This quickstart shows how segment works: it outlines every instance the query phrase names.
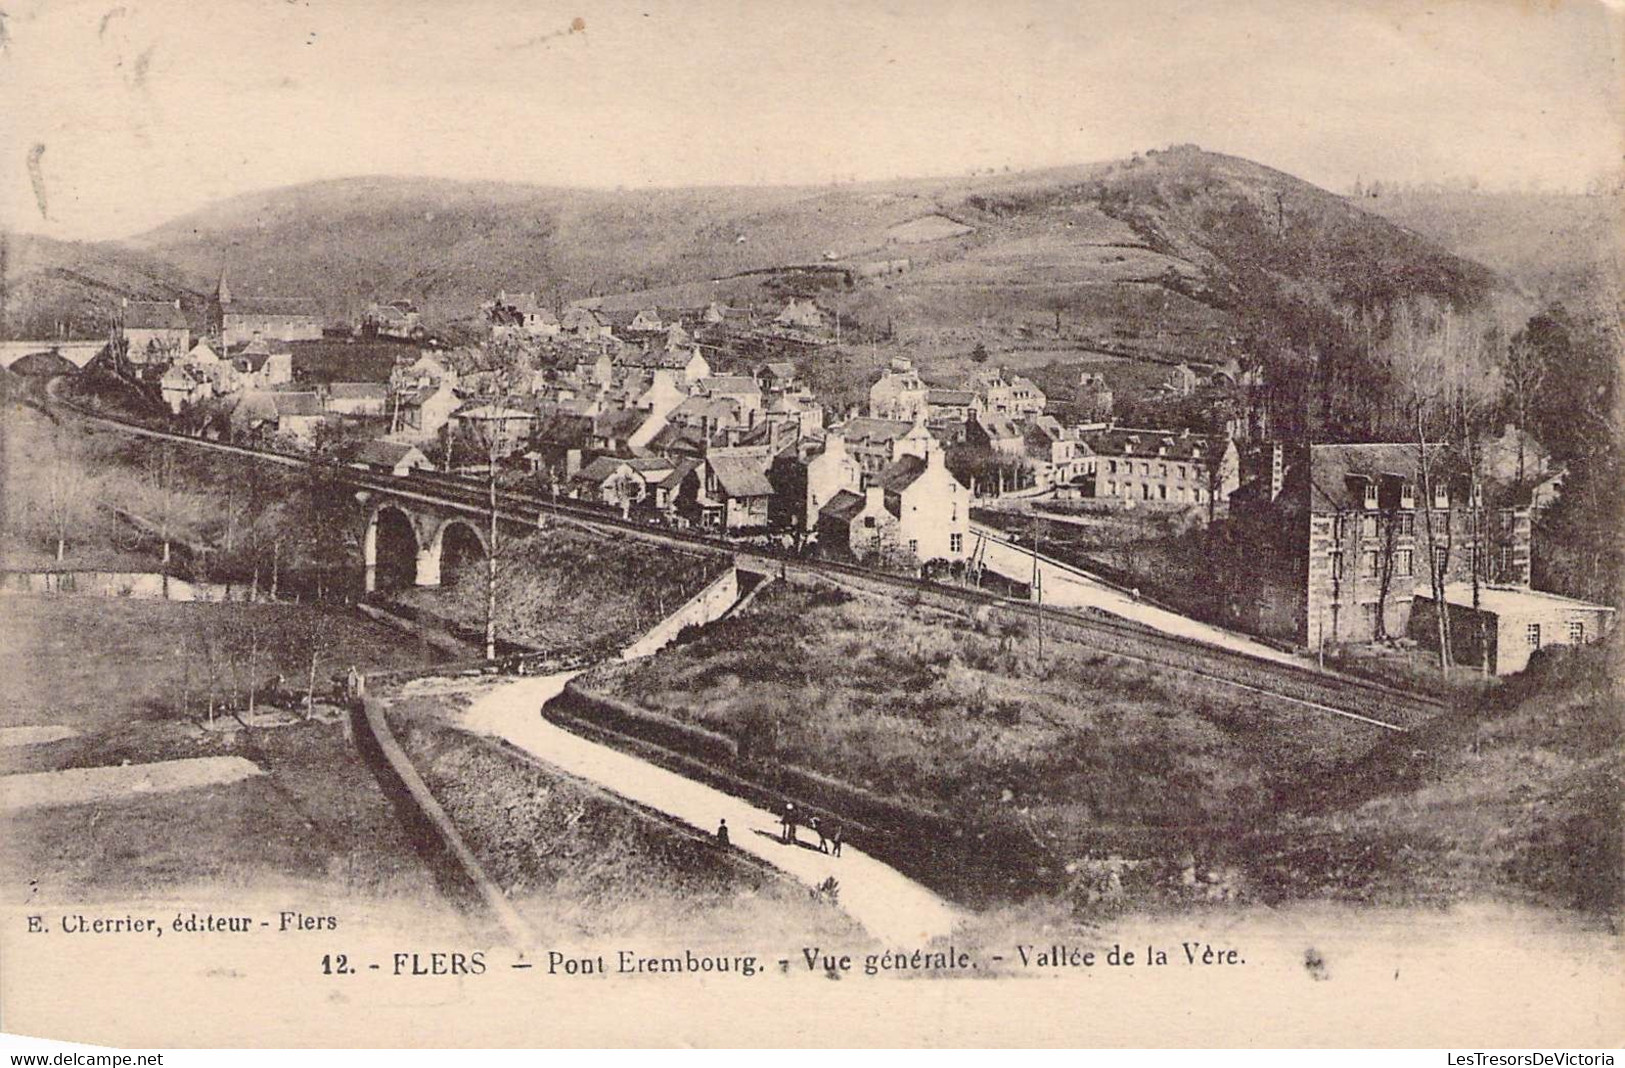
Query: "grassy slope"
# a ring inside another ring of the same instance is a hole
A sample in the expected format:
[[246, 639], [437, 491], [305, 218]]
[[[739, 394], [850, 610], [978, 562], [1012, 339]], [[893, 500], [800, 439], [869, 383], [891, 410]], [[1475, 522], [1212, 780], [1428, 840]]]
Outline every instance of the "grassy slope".
[[891, 603], [781, 586], [768, 588], [745, 615], [644, 662], [598, 670], [585, 685], [734, 736], [742, 742], [741, 769], [772, 757], [984, 826], [1019, 810], [1058, 859], [1079, 862], [1113, 852], [1147, 862], [1124, 881], [1140, 900], [1212, 895], [1185, 880], [1182, 856], [1222, 873], [1223, 894], [1270, 901], [1330, 897], [1385, 904], [1495, 898], [1603, 910], [1620, 905], [1621, 689], [1617, 682], [1619, 645], [1560, 656], [1414, 733], [1393, 738], [1311, 712], [1270, 708], [1051, 641], [1045, 667], [1035, 662], [1032, 638]]
[[1620, 681], [1622, 638], [1617, 632], [1605, 645], [1576, 651], [1552, 650], [1528, 670], [1467, 708], [1373, 751], [1251, 844], [1256, 868], [1272, 893], [1328, 893], [1368, 900], [1417, 899], [1443, 903], [1469, 897], [1498, 896], [1615, 914], [1625, 905], [1621, 825], [1625, 789], [1625, 690]]
[[[614, 650], [674, 611], [721, 573], [727, 564], [723, 557], [676, 551], [627, 537], [557, 526], [499, 551], [498, 631], [502, 637], [552, 651]], [[442, 580], [454, 582], [437, 590], [409, 589], [396, 595], [396, 599], [414, 608], [448, 619], [469, 630], [483, 632], [487, 592], [484, 560], [470, 558], [455, 581], [443, 563]]]
[[837, 590], [777, 584], [762, 592], [747, 612], [649, 660], [597, 670], [585, 685], [733, 736], [742, 743], [741, 768], [770, 757], [973, 823], [1004, 818], [1020, 807], [1062, 858], [1073, 857], [1120, 832], [1123, 841], [1261, 817], [1296, 777], [1325, 771], [1363, 751], [1374, 739], [1335, 720], [1309, 718], [1249, 701], [1051, 639], [1040, 664], [1033, 635], [995, 622], [977, 624], [881, 600], [853, 600]]

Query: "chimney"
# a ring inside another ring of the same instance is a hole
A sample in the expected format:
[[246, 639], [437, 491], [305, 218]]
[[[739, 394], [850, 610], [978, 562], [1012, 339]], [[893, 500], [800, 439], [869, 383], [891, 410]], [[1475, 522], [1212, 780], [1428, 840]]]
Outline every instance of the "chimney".
[[873, 484], [866, 487], [864, 491], [866, 500], [865, 510], [883, 510], [885, 506], [885, 490], [883, 486]]

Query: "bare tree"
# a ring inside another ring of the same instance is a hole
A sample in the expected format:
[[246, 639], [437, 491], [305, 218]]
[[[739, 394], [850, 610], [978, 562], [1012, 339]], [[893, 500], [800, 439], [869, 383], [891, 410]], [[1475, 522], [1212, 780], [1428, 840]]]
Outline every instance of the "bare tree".
[[1525, 328], [1517, 332], [1500, 352], [1501, 373], [1505, 383], [1506, 402], [1517, 432], [1517, 479], [1521, 485], [1526, 476], [1525, 441], [1537, 398], [1546, 374], [1545, 360]]
[[67, 439], [62, 428], [57, 426], [52, 429], [50, 453], [46, 461], [44, 494], [49, 533], [54, 543], [54, 556], [58, 563], [64, 561], [69, 540], [94, 514], [94, 487], [79, 452]]

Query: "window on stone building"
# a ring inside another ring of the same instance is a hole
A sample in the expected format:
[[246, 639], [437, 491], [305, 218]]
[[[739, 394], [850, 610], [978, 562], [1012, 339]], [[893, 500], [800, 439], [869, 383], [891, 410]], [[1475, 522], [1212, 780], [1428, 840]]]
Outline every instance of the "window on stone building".
[[1377, 535], [1377, 517], [1374, 515], [1362, 515], [1360, 532], [1363, 539], [1374, 539]]
[[1375, 550], [1364, 552], [1362, 556], [1362, 575], [1367, 578], [1377, 578], [1379, 573], [1379, 555]]
[[1529, 623], [1526, 628], [1526, 638], [1528, 646], [1533, 649], [1539, 649], [1541, 646], [1541, 625], [1538, 623]]
[[949, 543], [950, 553], [957, 554], [963, 552], [963, 535], [959, 533], [950, 533]]
[[1413, 551], [1408, 549], [1396, 551], [1395, 558], [1395, 574], [1405, 577], [1413, 575], [1414, 564], [1413, 557]]
[[1411, 512], [1405, 512], [1398, 515], [1398, 526], [1397, 533], [1401, 536], [1410, 536], [1414, 534], [1415, 524], [1415, 515]]
[[1579, 645], [1585, 643], [1585, 626], [1583, 622], [1578, 620], [1569, 621], [1568, 630], [1570, 644]]
[[917, 539], [910, 539], [908, 542], [908, 551], [912, 554], [917, 554], [918, 550], [918, 543]]

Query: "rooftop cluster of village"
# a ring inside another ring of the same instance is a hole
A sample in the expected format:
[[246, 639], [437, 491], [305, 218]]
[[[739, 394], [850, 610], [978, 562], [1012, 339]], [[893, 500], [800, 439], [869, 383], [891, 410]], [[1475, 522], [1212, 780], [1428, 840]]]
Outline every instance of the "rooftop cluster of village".
[[[771, 306], [616, 309], [594, 300], [550, 307], [535, 293], [499, 292], [479, 309], [484, 338], [472, 345], [436, 345], [407, 300], [372, 305], [352, 328], [354, 335], [397, 342], [386, 379], [312, 382], [295, 373], [294, 346], [323, 338], [323, 321], [309, 303], [233, 296], [222, 277], [197, 338], [178, 304], [125, 302], [121, 336], [100, 358], [166, 408], [173, 423], [203, 436], [308, 453], [405, 477], [418, 469], [488, 478], [636, 518], [738, 539], [767, 539], [819, 555], [911, 571], [974, 563], [971, 505], [1076, 500], [1140, 514], [1184, 512], [1203, 524], [1225, 515], [1230, 536], [1210, 550], [1228, 622], [1302, 646], [1369, 641], [1407, 634], [1413, 605], [1426, 599], [1434, 578], [1422, 562], [1431, 552], [1445, 598], [1464, 611], [1484, 611], [1484, 588], [1530, 591], [1531, 515], [1559, 492], [1562, 472], [1548, 471], [1538, 445], [1516, 431], [1486, 445], [1479, 478], [1442, 453], [1432, 465], [1414, 445], [1290, 445], [1269, 440], [1252, 410], [1207, 431], [1119, 425], [1113, 392], [1102, 374], [1084, 370], [1058, 405], [1030, 378], [982, 358], [961, 381], [928, 383], [906, 357], [893, 357], [868, 386], [866, 403], [825, 403], [804, 377], [838, 342], [839, 320], [812, 295], [788, 295]], [[1169, 365], [1153, 390], [1176, 399], [1206, 388], [1243, 396], [1260, 385], [1260, 372], [1231, 363], [1221, 367]], [[1593, 605], [1530, 623], [1529, 641], [1583, 640], [1603, 627]], [[1535, 605], [1549, 616], [1560, 598]]]

